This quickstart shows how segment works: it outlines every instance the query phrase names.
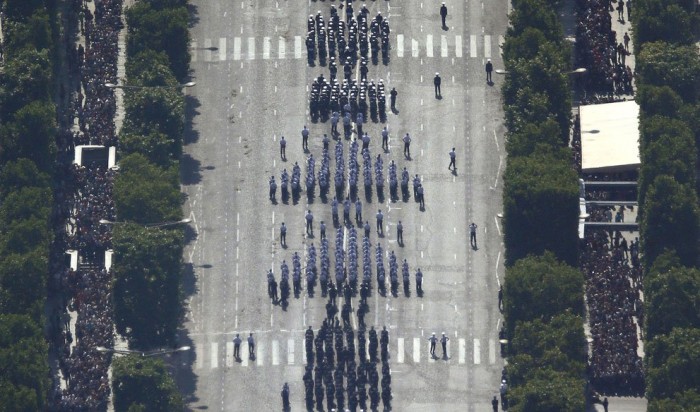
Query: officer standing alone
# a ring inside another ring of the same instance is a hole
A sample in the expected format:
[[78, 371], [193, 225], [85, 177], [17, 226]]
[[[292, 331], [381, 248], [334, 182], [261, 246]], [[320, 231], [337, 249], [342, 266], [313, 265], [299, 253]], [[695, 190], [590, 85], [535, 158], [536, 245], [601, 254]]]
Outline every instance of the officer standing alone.
[[442, 22], [442, 27], [444, 28], [448, 27], [446, 25], [446, 19], [448, 12], [445, 2], [442, 2], [442, 4], [440, 10], [440, 14]]
[[492, 64], [490, 59], [488, 59], [486, 64], [485, 67], [487, 84], [491, 84], [492, 82], [492, 78], [493, 64]]
[[434, 78], [435, 98], [438, 99], [441, 97], [441, 78], [438, 72], [437, 71]]

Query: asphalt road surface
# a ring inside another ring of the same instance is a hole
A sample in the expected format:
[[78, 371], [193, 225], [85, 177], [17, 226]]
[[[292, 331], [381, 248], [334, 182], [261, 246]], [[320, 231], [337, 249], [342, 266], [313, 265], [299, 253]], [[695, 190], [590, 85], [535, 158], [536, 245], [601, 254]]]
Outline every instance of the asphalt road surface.
[[[318, 221], [331, 222], [331, 207], [317, 195], [310, 204], [304, 192], [297, 204], [272, 203], [268, 198], [268, 178], [299, 161], [304, 178], [306, 159], [301, 143], [301, 128], [307, 123], [311, 132], [309, 147], [320, 168], [323, 132], [330, 134], [330, 122], [312, 124], [308, 112], [308, 87], [321, 72], [328, 79], [328, 68], [307, 65], [305, 42], [307, 16], [320, 10], [328, 22], [330, 5], [340, 1], [193, 0], [192, 69], [197, 86], [187, 91], [190, 123], [182, 166], [183, 191], [187, 194], [184, 212], [193, 219], [191, 238], [185, 252], [188, 308], [181, 344], [191, 344], [194, 350], [180, 355], [174, 374], [192, 409], [215, 411], [281, 411], [280, 391], [284, 382], [290, 382], [292, 410], [303, 410], [304, 330], [310, 325], [317, 329], [325, 315], [322, 295], [293, 297], [285, 311], [267, 296], [266, 272], [272, 267], [278, 280], [282, 259], [291, 265], [292, 253], [299, 252], [305, 265], [307, 245], [313, 243], [319, 251]], [[507, 24], [507, 0], [448, 2], [447, 31], [440, 27], [439, 2], [374, 0], [366, 3], [372, 18], [379, 10], [391, 23], [391, 48], [389, 64], [370, 65], [368, 79], [383, 79], [388, 89], [398, 89], [397, 113], [389, 113], [390, 151], [384, 154], [380, 147], [382, 123], [366, 122], [364, 129], [371, 134], [371, 155], [383, 154], [385, 169], [391, 160], [423, 179], [426, 207], [422, 212], [415, 200], [379, 203], [376, 193], [364, 204], [363, 215], [371, 222], [372, 268], [376, 243], [409, 262], [412, 277], [419, 266], [424, 274], [424, 296], [383, 297], [373, 291], [366, 323], [390, 329], [393, 411], [490, 411], [490, 400], [497, 392], [502, 365], [496, 333], [501, 320], [497, 305], [498, 278], [503, 276], [502, 240], [498, 218], [505, 158], [499, 84], [503, 79], [494, 74], [495, 86], [487, 86], [484, 65], [488, 57], [501, 68], [500, 47]], [[430, 359], [427, 337], [445, 331], [450, 338], [447, 358]], [[246, 344], [241, 349], [243, 360], [234, 360], [232, 338], [239, 332], [244, 339], [252, 331], [256, 340], [256, 357], [248, 360]], [[304, 215], [308, 208], [314, 213], [315, 237], [306, 237]], [[384, 212], [385, 237], [377, 238], [374, 216], [378, 208]], [[470, 248], [468, 224], [478, 224], [478, 250]], [[407, 131], [412, 137], [410, 161], [404, 158], [401, 138]], [[437, 71], [442, 77], [442, 100], [435, 99], [432, 80]], [[287, 249], [279, 244], [279, 226], [284, 221], [288, 227]], [[279, 158], [279, 139], [283, 134], [288, 142], [286, 163]], [[404, 227], [404, 248], [396, 243], [396, 224], [401, 219]], [[448, 170], [450, 148], [456, 147], [456, 173]], [[335, 231], [329, 224], [332, 269]], [[342, 137], [347, 164], [349, 144]], [[331, 141], [331, 179], [335, 168]]]

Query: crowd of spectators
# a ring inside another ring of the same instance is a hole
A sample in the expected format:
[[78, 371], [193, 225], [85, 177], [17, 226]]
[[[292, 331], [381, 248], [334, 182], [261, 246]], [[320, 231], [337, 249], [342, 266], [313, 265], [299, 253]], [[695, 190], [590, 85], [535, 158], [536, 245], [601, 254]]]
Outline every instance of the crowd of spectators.
[[588, 232], [584, 243], [581, 259], [581, 268], [586, 280], [586, 295], [589, 312], [590, 332], [592, 336], [591, 351], [589, 362], [589, 376], [597, 391], [604, 394], [639, 394], [643, 392], [644, 384], [644, 374], [641, 359], [637, 352], [638, 346], [637, 328], [634, 317], [641, 323], [643, 314], [639, 290], [641, 269], [638, 265], [630, 265], [628, 259], [628, 249], [621, 246], [621, 238], [618, 234], [611, 236], [604, 230]]
[[[111, 298], [111, 273], [104, 268], [104, 252], [111, 247], [111, 226], [98, 223], [102, 219], [114, 221], [116, 217], [112, 193], [115, 171], [108, 169], [106, 164], [89, 163], [84, 165], [66, 163], [59, 165], [59, 182], [55, 194], [56, 203], [55, 216], [58, 223], [56, 229], [56, 250], [77, 249], [80, 258], [77, 270], [72, 270], [55, 263], [63, 261], [54, 255], [52, 270], [55, 275], [50, 286], [60, 297], [62, 312], [52, 315], [52, 333], [58, 362], [65, 384], [55, 379], [50, 410], [65, 411], [105, 410], [110, 392], [108, 373], [111, 355], [99, 352], [98, 347], [114, 348], [113, 318]], [[70, 55], [78, 62], [70, 62], [69, 66], [79, 78], [73, 96], [72, 106], [80, 130], [62, 130], [57, 140], [60, 152], [69, 153], [78, 145], [86, 144], [112, 146], [116, 144], [115, 122], [116, 102], [113, 90], [103, 86], [108, 82], [116, 83], [117, 73], [118, 37], [122, 24], [121, 19], [123, 0], [103, 0], [94, 2], [94, 15], [84, 0], [72, 0], [74, 17], [79, 18], [86, 45], [76, 47], [77, 52]], [[77, 313], [74, 332], [71, 332], [70, 319], [67, 310]]]
[[632, 86], [633, 74], [631, 69], [626, 63], [626, 56], [630, 54], [629, 49], [629, 35], [622, 41], [618, 41], [618, 35], [612, 26], [612, 8], [610, 0], [577, 0], [576, 55], [576, 66], [589, 69], [584, 79], [586, 83], [586, 90], [597, 96], [605, 96], [610, 99], [623, 94], [633, 94]]
[[69, 245], [71, 249], [79, 250], [86, 255], [93, 255], [98, 252], [111, 248], [111, 231], [109, 226], [98, 223], [102, 218], [113, 222], [116, 218], [114, 204], [112, 197], [113, 180], [115, 176], [115, 171], [94, 164], [85, 166], [73, 164], [73, 178], [76, 189], [72, 200], [73, 206], [71, 211]]
[[69, 325], [64, 325], [64, 330], [61, 335], [59, 365], [67, 384], [67, 388], [59, 392], [54, 402], [55, 409], [64, 411], [85, 410], [105, 410], [110, 391], [108, 375], [109, 356], [97, 351], [97, 347], [114, 347], [112, 307], [111, 302], [111, 275], [106, 269], [96, 270], [66, 271], [63, 280], [63, 292], [70, 292], [72, 298], [69, 302], [69, 308], [78, 314], [75, 326], [75, 336], [71, 335]]

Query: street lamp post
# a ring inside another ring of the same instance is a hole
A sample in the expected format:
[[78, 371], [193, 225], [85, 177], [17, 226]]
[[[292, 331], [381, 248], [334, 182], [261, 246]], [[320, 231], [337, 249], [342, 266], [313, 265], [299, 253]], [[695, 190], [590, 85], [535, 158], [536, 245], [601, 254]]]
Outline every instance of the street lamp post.
[[105, 353], [111, 353], [123, 355], [127, 355], [134, 354], [139, 355], [142, 357], [149, 357], [162, 355], [179, 352], [188, 351], [192, 348], [189, 346], [184, 346], [173, 349], [159, 349], [145, 352], [125, 349], [121, 349], [109, 348], [99, 346], [95, 348], [98, 352]]
[[192, 87], [196, 85], [196, 82], [186, 82], [188, 83], [179, 84], [175, 86], [144, 86], [124, 85], [120, 85], [112, 83], [104, 83], [105, 87], [113, 89], [144, 89], [165, 88], [169, 88], [173, 89], [186, 88]]
[[[189, 218], [186, 218], [178, 221], [162, 222], [142, 225], [145, 227], [162, 227], [175, 225], [182, 224], [188, 224], [193, 220]], [[121, 224], [132, 223], [127, 221], [110, 221], [106, 219], [100, 219], [98, 223], [105, 225], [117, 225]]]
[[[575, 70], [563, 72], [563, 74], [569, 74], [567, 75], [575, 74], [579, 74], [587, 72], [587, 68], [576, 68]], [[507, 71], [502, 69], [497, 69], [494, 71], [498, 74], [503, 75], [509, 74], [511, 73]]]

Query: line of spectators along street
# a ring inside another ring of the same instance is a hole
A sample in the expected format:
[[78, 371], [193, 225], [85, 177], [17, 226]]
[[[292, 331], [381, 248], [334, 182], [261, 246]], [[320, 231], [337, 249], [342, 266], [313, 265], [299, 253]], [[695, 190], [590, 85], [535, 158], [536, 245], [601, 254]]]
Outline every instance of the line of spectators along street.
[[[60, 388], [60, 382], [55, 380], [49, 409], [60, 411], [77, 411], [98, 410], [106, 408], [110, 392], [108, 373], [110, 357], [97, 351], [97, 347], [114, 347], [111, 293], [111, 273], [102, 268], [104, 251], [111, 247], [111, 229], [98, 223], [100, 219], [115, 220], [115, 213], [112, 192], [114, 172], [103, 166], [89, 164], [84, 166], [62, 165], [61, 185], [56, 192], [57, 241], [64, 243], [56, 249], [76, 249], [90, 269], [73, 271], [54, 263], [63, 261], [58, 255], [52, 258], [53, 288], [58, 288], [65, 306], [78, 313], [75, 328], [75, 336], [70, 335], [70, 318], [66, 312], [53, 314], [51, 319], [53, 342], [58, 354], [58, 363], [67, 384], [65, 389]], [[70, 56], [69, 68], [78, 68], [84, 96], [80, 87], [74, 92], [72, 104], [81, 132], [73, 133], [62, 131], [58, 140], [59, 150], [68, 153], [77, 145], [90, 144], [111, 146], [116, 144], [114, 117], [116, 112], [116, 101], [113, 90], [104, 87], [104, 83], [117, 81], [118, 34], [121, 28], [122, 0], [103, 0], [96, 2], [94, 16], [88, 9], [83, 0], [72, 0], [72, 12], [84, 20], [85, 48], [79, 47]], [[70, 233], [65, 232], [68, 225]]]
[[[639, 292], [641, 288], [641, 269], [639, 265], [630, 266], [627, 262], [628, 252], [620, 246], [620, 236], [612, 236], [612, 243], [606, 231], [600, 230], [587, 234], [581, 257], [581, 267], [586, 280], [586, 294], [589, 312], [590, 331], [593, 338], [588, 368], [591, 381], [598, 392], [605, 394], [641, 394], [644, 387], [644, 375], [641, 358], [637, 355], [638, 341], [637, 330], [633, 317], [636, 316], [639, 323], [643, 323], [643, 310]], [[638, 250], [638, 242], [632, 244], [633, 253]]]
[[611, 99], [622, 94], [633, 94], [632, 86], [633, 74], [631, 69], [626, 63], [626, 56], [630, 55], [629, 46], [630, 36], [626, 32], [622, 42], [618, 42], [617, 34], [612, 27], [612, 17], [610, 13], [613, 9], [612, 4], [618, 4], [609, 0], [577, 0], [577, 13], [578, 17], [576, 35], [577, 67], [587, 67], [588, 72], [584, 79], [587, 91], [591, 92], [598, 96], [606, 96]]

